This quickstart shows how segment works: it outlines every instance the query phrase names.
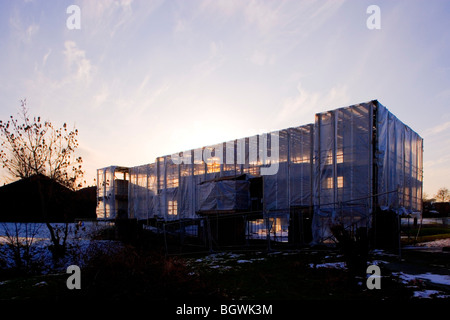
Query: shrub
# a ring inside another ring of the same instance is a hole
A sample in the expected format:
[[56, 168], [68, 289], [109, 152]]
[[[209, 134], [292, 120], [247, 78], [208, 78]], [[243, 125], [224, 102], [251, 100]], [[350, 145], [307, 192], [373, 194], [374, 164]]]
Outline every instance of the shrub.
[[366, 272], [368, 258], [369, 242], [366, 229], [364, 228], [357, 228], [355, 232], [353, 232], [341, 224], [336, 224], [331, 226], [331, 230], [338, 243], [338, 245], [344, 257], [346, 265], [350, 273], [355, 276], [365, 276]]

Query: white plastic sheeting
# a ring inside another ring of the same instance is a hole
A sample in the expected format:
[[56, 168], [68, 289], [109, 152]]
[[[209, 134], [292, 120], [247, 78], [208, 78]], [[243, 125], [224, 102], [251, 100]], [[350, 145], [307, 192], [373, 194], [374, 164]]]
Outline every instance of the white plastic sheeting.
[[373, 146], [372, 142], [373, 128], [373, 114], [374, 104], [371, 102], [338, 109], [322, 113], [316, 115], [314, 155], [315, 159], [314, 172], [314, 194], [313, 198], [315, 210], [313, 220], [313, 239], [318, 242], [330, 236], [330, 225], [341, 222], [345, 227], [353, 224], [359, 227], [370, 226], [370, 214], [372, 210], [372, 191], [373, 181], [372, 176]]
[[[186, 151], [176, 154], [157, 158], [155, 163], [131, 168], [129, 170], [130, 182], [128, 198], [128, 214], [129, 218], [143, 219], [160, 218], [166, 220], [172, 220], [198, 218], [198, 212], [215, 207], [215, 210], [243, 210], [248, 209], [249, 198], [245, 199], [243, 195], [244, 189], [248, 193], [249, 181], [233, 180], [225, 180], [208, 183], [205, 182], [226, 177], [235, 177], [245, 174], [249, 177], [261, 175], [261, 170], [268, 169], [279, 168], [279, 160], [275, 161], [273, 156], [278, 154], [278, 149], [272, 150], [272, 145], [276, 145], [274, 141], [278, 142], [279, 132], [269, 134], [253, 136], [201, 148]], [[289, 207], [286, 201], [286, 192], [289, 182], [287, 172], [282, 176], [278, 174], [269, 176], [275, 178], [272, 182], [268, 182], [280, 191], [273, 197], [267, 197], [268, 206], [276, 210], [281, 208], [286, 212]], [[286, 150], [283, 154], [284, 169], [286, 166]], [[296, 202], [300, 202], [303, 197], [295, 195]], [[288, 145], [283, 145], [279, 149], [288, 150]], [[296, 186], [295, 180], [291, 180], [292, 185]], [[302, 147], [295, 146], [301, 151], [296, 152], [301, 153]], [[283, 143], [287, 143], [287, 139], [283, 139]], [[299, 189], [304, 187], [299, 185]]]
[[159, 197], [157, 197], [157, 187], [156, 164], [149, 164], [130, 168], [129, 173], [130, 177], [129, 192], [128, 214], [129, 218], [146, 219], [148, 212], [159, 212]]
[[382, 105], [377, 100], [321, 113], [316, 115], [314, 142], [314, 188], [313, 199], [314, 203], [313, 232], [314, 242], [320, 242], [330, 237], [330, 225], [341, 222], [345, 227], [371, 227], [372, 212], [378, 207], [383, 210], [391, 210], [399, 214], [404, 213], [420, 212], [422, 208], [422, 171], [423, 139], [399, 120]]
[[423, 155], [423, 139], [415, 132], [405, 125], [383, 106], [379, 103], [377, 118], [378, 146], [378, 154], [377, 158], [378, 172], [378, 203], [382, 209], [391, 209], [400, 214], [405, 213], [420, 212], [422, 208]]
[[239, 210], [241, 211], [250, 209], [249, 185], [249, 181], [245, 180], [221, 180], [217, 181], [213, 180], [200, 184], [199, 189], [199, 211], [205, 212], [210, 211], [232, 211]]
[[129, 170], [126, 168], [115, 166], [110, 166], [110, 167], [99, 169], [97, 171], [97, 209], [96, 207], [97, 218], [102, 219], [113, 219], [117, 217], [119, 212], [126, 214], [127, 210], [128, 182], [126, 177], [120, 177], [119, 173], [124, 174]]
[[[244, 207], [237, 204], [236, 194], [243, 190], [245, 183], [232, 179], [220, 183], [216, 182], [225, 177], [235, 177], [245, 174], [249, 177], [263, 176], [263, 213], [266, 218], [276, 218], [282, 222], [281, 229], [286, 230], [291, 207], [314, 207], [312, 230], [314, 242], [321, 242], [330, 236], [329, 226], [334, 223], [342, 223], [346, 226], [371, 227], [371, 213], [378, 207], [399, 213], [421, 211], [422, 185], [422, 165], [423, 139], [399, 120], [376, 100], [364, 103], [316, 114], [315, 123], [225, 142], [158, 158], [151, 164], [129, 168], [128, 207], [128, 216], [139, 220], [154, 218], [173, 220], [198, 218], [199, 210], [237, 210]], [[99, 206], [97, 210], [99, 218], [114, 218], [122, 203], [115, 198], [115, 184], [110, 183], [117, 167], [98, 169]], [[202, 183], [215, 179], [216, 183]]]

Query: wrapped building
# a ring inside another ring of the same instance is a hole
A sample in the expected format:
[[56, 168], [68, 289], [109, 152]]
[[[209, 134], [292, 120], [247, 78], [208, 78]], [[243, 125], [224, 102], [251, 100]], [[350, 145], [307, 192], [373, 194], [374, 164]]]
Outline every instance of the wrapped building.
[[340, 224], [347, 228], [364, 228], [369, 231], [382, 226], [383, 215], [420, 213], [422, 209], [423, 139], [415, 132], [399, 120], [376, 100], [316, 114], [314, 123], [220, 143], [157, 158], [153, 163], [130, 168], [114, 166], [99, 169], [97, 173], [98, 191], [97, 219], [111, 219], [124, 218], [149, 221], [193, 221], [209, 216], [239, 215], [245, 217], [243, 228], [246, 236], [255, 238], [269, 236], [280, 240], [301, 243], [322, 243], [332, 238], [330, 227], [334, 224]]

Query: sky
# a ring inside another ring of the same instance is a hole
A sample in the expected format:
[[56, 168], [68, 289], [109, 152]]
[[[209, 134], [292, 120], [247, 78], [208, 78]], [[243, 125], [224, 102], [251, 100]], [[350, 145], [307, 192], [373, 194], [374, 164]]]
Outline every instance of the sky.
[[[450, 187], [450, 1], [312, 0], [266, 1], [244, 0], [144, 0], [64, 1], [48, 0], [0, 1], [0, 119], [7, 120], [10, 115], [17, 115], [21, 100], [26, 98], [30, 113], [60, 125], [65, 122], [79, 130], [77, 155], [83, 156], [86, 182], [92, 186], [97, 169], [111, 165], [134, 166], [153, 162], [156, 157], [269, 131], [313, 123], [315, 113], [377, 99], [402, 121], [424, 138], [424, 192], [433, 196], [440, 187]], [[376, 21], [367, 8], [375, 4], [380, 10]], [[378, 23], [379, 29], [368, 28], [368, 20]], [[68, 10], [74, 4], [80, 12]]]

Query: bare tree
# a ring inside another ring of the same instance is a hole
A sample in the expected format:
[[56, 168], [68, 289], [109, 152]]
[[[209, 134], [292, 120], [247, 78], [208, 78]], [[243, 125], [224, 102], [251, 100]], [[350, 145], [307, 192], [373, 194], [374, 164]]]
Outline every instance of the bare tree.
[[43, 174], [65, 186], [74, 189], [81, 187], [80, 180], [84, 173], [82, 170], [82, 157], [75, 157], [74, 153], [78, 145], [77, 137], [78, 133], [78, 129], [68, 130], [65, 122], [61, 128], [55, 128], [50, 121], [41, 121], [41, 117], [34, 117], [32, 122], [28, 115], [28, 110], [26, 106], [26, 100], [21, 100], [20, 116], [23, 123], [19, 123], [12, 115], [6, 123], [0, 120], [0, 131], [2, 138], [0, 154], [0, 160], [5, 168], [9, 171], [13, 178], [26, 178], [36, 174]]
[[5, 235], [4, 240], [5, 244], [3, 250], [0, 251], [0, 257], [4, 258], [7, 261], [12, 260], [17, 271], [26, 273], [30, 272], [34, 264], [33, 255], [33, 245], [35, 241], [35, 238], [39, 231], [41, 225], [16, 222], [14, 223], [2, 223], [1, 226]]
[[[22, 100], [19, 116], [21, 121], [11, 116], [7, 122], [0, 121], [0, 134], [1, 138], [0, 161], [9, 173], [12, 179], [18, 179], [27, 178], [39, 174], [47, 176], [52, 180], [73, 190], [82, 187], [81, 180], [84, 174], [82, 167], [82, 157], [75, 157], [75, 152], [78, 146], [77, 136], [78, 129], [69, 130], [65, 122], [62, 127], [57, 128], [49, 121], [42, 121], [40, 117], [29, 118], [26, 100]], [[67, 221], [62, 232], [59, 228], [51, 225], [47, 216], [49, 204], [45, 199], [39, 178], [38, 183], [41, 201], [42, 212], [49, 230], [54, 251], [60, 254], [65, 251], [68, 228]], [[50, 200], [53, 195], [50, 190]]]
[[436, 195], [435, 197], [437, 201], [444, 202], [450, 201], [450, 192], [448, 188], [444, 187], [443, 187], [438, 190]]

